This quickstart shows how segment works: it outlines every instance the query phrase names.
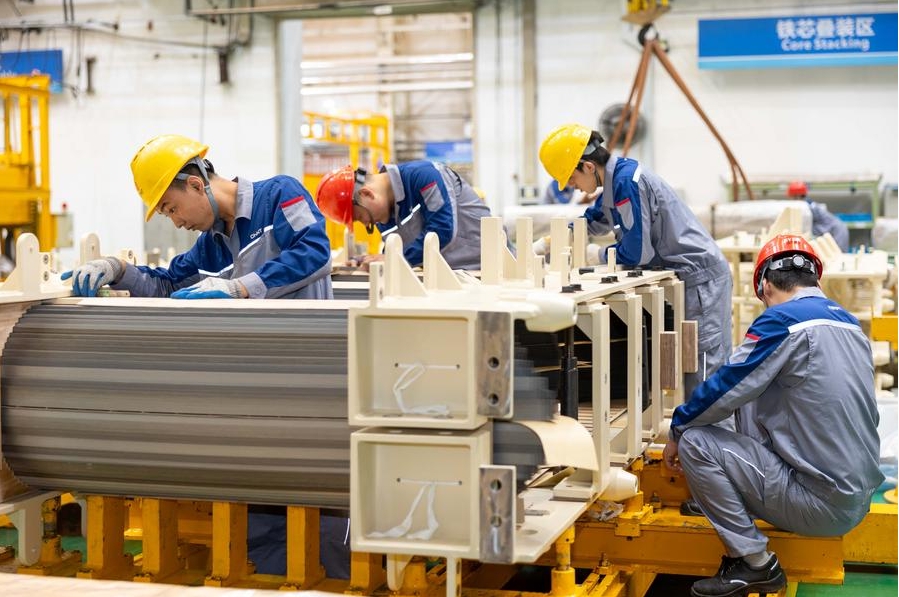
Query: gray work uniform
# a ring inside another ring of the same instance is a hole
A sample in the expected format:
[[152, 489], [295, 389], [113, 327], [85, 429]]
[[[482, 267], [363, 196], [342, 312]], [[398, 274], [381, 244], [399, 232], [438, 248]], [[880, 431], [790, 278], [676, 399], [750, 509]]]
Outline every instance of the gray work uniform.
[[480, 219], [490, 215], [490, 210], [466, 181], [444, 164], [421, 160], [396, 165], [388, 164], [381, 169], [388, 174], [394, 197], [394, 212], [388, 222], [376, 225], [383, 236], [395, 233], [402, 238], [405, 258], [413, 266], [422, 265], [424, 237], [429, 232], [435, 232], [439, 239], [441, 255], [453, 269], [480, 270]]
[[721, 250], [693, 213], [665, 181], [632, 159], [612, 156], [604, 168], [604, 190], [585, 214], [591, 235], [614, 232], [617, 241], [611, 246], [616, 249], [618, 264], [648, 267], [656, 266], [675, 270], [685, 286], [685, 319], [698, 321], [699, 372], [685, 375], [684, 395], [687, 399], [696, 386], [725, 362], [731, 351], [731, 328], [732, 278], [729, 265]]
[[[678, 442], [680, 461], [693, 495], [717, 531], [732, 558], [765, 551], [768, 540], [753, 523], [759, 517], [784, 530], [812, 536], [840, 536], [856, 526], [867, 513], [871, 495], [884, 479], [879, 469], [878, 415], [873, 382], [873, 363], [870, 344], [855, 318], [816, 288], [800, 288], [791, 300], [768, 308], [750, 327], [745, 339], [726, 364], [696, 390], [688, 402], [676, 408], [672, 421], [672, 439]], [[736, 433], [713, 425], [738, 409]]]
[[829, 212], [825, 205], [806, 199], [812, 214], [812, 232], [815, 237], [820, 236], [826, 233], [830, 233], [836, 243], [844, 253], [849, 251], [849, 233], [847, 225], [835, 215]]

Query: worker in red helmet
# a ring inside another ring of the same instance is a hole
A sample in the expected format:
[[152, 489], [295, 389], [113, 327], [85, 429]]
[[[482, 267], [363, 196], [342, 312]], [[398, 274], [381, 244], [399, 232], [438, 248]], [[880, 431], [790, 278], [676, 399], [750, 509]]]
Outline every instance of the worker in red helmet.
[[808, 197], [808, 187], [804, 181], [794, 181], [789, 184], [787, 190], [788, 197], [805, 200], [809, 206], [812, 216], [812, 232], [815, 237], [821, 236], [826, 233], [830, 233], [836, 243], [844, 253], [849, 251], [849, 231], [846, 223], [830, 212], [824, 204], [813, 201]]
[[[774, 593], [786, 585], [786, 576], [754, 521], [760, 518], [783, 530], [809, 536], [841, 536], [856, 526], [868, 512], [871, 495], [884, 479], [879, 468], [880, 447], [871, 344], [855, 317], [824, 295], [818, 284], [823, 264], [810, 244], [801, 236], [781, 235], [766, 243], [758, 256], [753, 277], [754, 291], [767, 308], [751, 325], [742, 343], [722, 368], [694, 390], [688, 401], [675, 409], [663, 457], [668, 467], [684, 472], [692, 493], [728, 551], [716, 576], [694, 582], [692, 596], [703, 597]], [[714, 425], [739, 409], [736, 432]]]
[[[396, 165], [387, 163], [375, 175], [347, 166], [326, 175], [319, 184], [316, 199], [319, 208], [327, 218], [344, 225], [350, 225], [355, 221], [362, 222], [371, 233], [376, 227], [383, 236], [398, 233], [403, 242], [405, 259], [413, 266], [422, 265], [424, 237], [429, 232], [435, 232], [439, 239], [441, 254], [453, 269], [480, 270], [480, 218], [490, 216], [490, 210], [473, 189], [461, 176], [444, 164], [421, 160]], [[384, 258], [379, 255], [365, 257], [366, 263]]]

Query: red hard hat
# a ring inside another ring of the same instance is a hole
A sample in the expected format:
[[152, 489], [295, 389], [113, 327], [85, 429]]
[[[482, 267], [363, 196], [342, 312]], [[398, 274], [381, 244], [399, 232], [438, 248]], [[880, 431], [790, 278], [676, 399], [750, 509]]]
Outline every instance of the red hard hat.
[[753, 278], [753, 284], [757, 297], [761, 300], [763, 291], [761, 282], [763, 275], [771, 260], [780, 256], [801, 254], [812, 260], [819, 281], [823, 272], [823, 265], [813, 248], [802, 236], [785, 234], [776, 236], [763, 246], [758, 256], [755, 266]]
[[808, 193], [808, 188], [805, 182], [799, 181], [794, 181], [789, 184], [787, 191], [787, 195], [790, 197], [805, 197]]
[[353, 221], [353, 202], [356, 178], [354, 169], [349, 165], [333, 171], [325, 175], [320, 182], [316, 194], [316, 203], [325, 217], [331, 220], [347, 226], [351, 225]]

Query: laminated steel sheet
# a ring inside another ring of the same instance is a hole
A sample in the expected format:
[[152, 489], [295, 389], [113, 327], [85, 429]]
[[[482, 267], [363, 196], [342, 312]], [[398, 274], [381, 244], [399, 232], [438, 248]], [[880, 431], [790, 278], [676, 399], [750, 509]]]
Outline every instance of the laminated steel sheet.
[[31, 308], [15, 326], [3, 350], [0, 395], [3, 455], [18, 479], [34, 487], [90, 493], [334, 506], [347, 506], [349, 486], [349, 428], [346, 421], [346, 310], [231, 309], [114, 307], [44, 304]]
[[[34, 488], [93, 494], [232, 501], [344, 508], [349, 506], [350, 432], [347, 417], [347, 309], [315, 308], [292, 302], [288, 308], [233, 307], [213, 308], [151, 305], [139, 299], [97, 299], [80, 304], [50, 303], [33, 305], [15, 324], [0, 357], [0, 437], [2, 456], [18, 479]], [[555, 410], [555, 396], [519, 348], [514, 363], [516, 415], [530, 419], [549, 419]], [[499, 462], [519, 464], [521, 482], [543, 461], [539, 439], [512, 424], [497, 420], [494, 453]]]

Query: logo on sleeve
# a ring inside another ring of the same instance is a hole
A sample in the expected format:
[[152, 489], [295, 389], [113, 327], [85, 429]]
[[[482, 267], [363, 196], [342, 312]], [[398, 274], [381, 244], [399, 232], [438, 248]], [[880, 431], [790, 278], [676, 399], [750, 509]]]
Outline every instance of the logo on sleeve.
[[253, 240], [262, 234], [263, 230], [264, 229], [260, 228], [250, 234], [249, 239]]

